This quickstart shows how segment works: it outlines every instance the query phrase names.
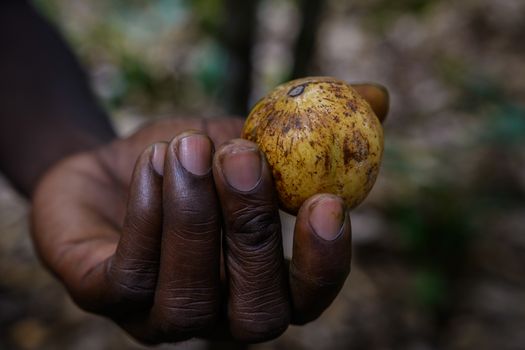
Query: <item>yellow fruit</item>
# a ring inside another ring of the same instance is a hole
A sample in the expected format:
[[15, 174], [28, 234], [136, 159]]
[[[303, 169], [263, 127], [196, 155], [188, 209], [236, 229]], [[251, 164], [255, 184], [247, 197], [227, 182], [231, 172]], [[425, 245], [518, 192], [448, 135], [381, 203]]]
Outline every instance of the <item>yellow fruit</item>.
[[254, 106], [243, 127], [242, 137], [258, 144], [265, 155], [272, 170], [281, 208], [290, 213], [295, 214], [306, 199], [317, 193], [331, 193], [340, 196], [349, 208], [353, 208], [363, 201], [375, 183], [383, 153], [383, 132], [381, 124], [368, 103], [346, 82], [329, 77], [309, 77], [288, 82], [277, 87]]

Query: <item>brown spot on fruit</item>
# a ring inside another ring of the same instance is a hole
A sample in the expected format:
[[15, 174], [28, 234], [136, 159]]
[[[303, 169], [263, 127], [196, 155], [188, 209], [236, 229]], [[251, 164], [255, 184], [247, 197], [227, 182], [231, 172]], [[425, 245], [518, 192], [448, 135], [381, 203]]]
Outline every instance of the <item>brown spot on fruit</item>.
[[294, 121], [294, 125], [296, 129], [300, 129], [304, 126], [303, 125], [301, 121], [300, 117], [296, 116]]
[[363, 137], [362, 133], [358, 131], [354, 131], [352, 141], [351, 158], [358, 162], [361, 162], [368, 158], [369, 152], [369, 142]]
[[343, 147], [343, 157], [345, 166], [347, 166], [352, 158], [352, 152], [350, 146], [350, 142], [348, 137], [345, 137]]
[[324, 160], [324, 167], [327, 173], [330, 169], [330, 159], [329, 155], [326, 155], [325, 153]]
[[350, 100], [348, 101], [347, 101], [346, 105], [351, 111], [355, 113], [356, 112], [358, 108], [354, 101]]

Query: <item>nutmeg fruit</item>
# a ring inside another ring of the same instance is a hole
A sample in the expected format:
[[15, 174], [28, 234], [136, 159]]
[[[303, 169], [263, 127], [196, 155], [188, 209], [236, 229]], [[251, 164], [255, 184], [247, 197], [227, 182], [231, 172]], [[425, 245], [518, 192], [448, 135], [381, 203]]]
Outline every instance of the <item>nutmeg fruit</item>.
[[288, 82], [277, 87], [255, 105], [245, 122], [241, 137], [257, 143], [264, 154], [272, 171], [279, 199], [281, 209], [295, 215], [304, 201], [316, 193], [330, 193], [341, 196], [348, 208], [353, 208], [363, 201], [375, 183], [379, 170], [384, 146], [382, 125], [369, 104], [350, 84], [332, 77], [309, 77]]

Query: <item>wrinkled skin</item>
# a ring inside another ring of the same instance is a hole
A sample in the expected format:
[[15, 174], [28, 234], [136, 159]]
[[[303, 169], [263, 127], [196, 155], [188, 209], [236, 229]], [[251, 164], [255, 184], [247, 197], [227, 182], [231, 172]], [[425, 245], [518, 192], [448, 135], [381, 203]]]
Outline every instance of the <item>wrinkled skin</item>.
[[[351, 253], [351, 230], [349, 218], [340, 199], [332, 195], [319, 194], [306, 201], [298, 214], [295, 231], [293, 257], [289, 264], [283, 258], [278, 207], [272, 177], [264, 157], [253, 143], [235, 138], [241, 133], [242, 121], [237, 119], [173, 119], [159, 121], [146, 126], [130, 137], [117, 140], [96, 150], [69, 157], [53, 167], [41, 181], [34, 196], [32, 219], [34, 242], [43, 262], [63, 283], [74, 300], [81, 308], [110, 318], [139, 341], [150, 344], [173, 342], [195, 337], [253, 342], [263, 341], [279, 336], [290, 323], [303, 324], [317, 318], [333, 301], [349, 273]], [[183, 140], [190, 138], [201, 142], [188, 153], [183, 150]], [[196, 166], [190, 171], [184, 167], [181, 154], [190, 154]], [[249, 169], [256, 169], [261, 177], [250, 184]], [[237, 182], [231, 182], [231, 174], [238, 174]], [[326, 216], [313, 215], [320, 208]]]
[[383, 150], [383, 131], [379, 120], [367, 101], [353, 88], [345, 82], [331, 77], [309, 77], [291, 81], [278, 86], [256, 104], [247, 119], [241, 137], [257, 143], [265, 155], [272, 171], [281, 207], [292, 214], [296, 214], [303, 202], [316, 193], [331, 193], [341, 197], [349, 208], [354, 208], [365, 199], [375, 182], [379, 171]]

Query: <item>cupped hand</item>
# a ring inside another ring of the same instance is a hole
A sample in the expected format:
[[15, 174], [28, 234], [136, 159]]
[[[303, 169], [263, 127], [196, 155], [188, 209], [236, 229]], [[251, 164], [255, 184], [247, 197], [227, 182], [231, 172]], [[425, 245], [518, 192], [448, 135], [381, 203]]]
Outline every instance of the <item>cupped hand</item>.
[[[230, 119], [175, 119], [159, 121], [146, 126], [130, 137], [117, 140], [97, 150], [76, 155], [57, 164], [41, 181], [33, 200], [32, 230], [35, 244], [43, 262], [63, 283], [76, 303], [84, 309], [110, 318], [139, 341], [146, 343], [174, 342], [194, 337], [255, 342], [272, 339], [280, 335], [290, 323], [303, 324], [316, 318], [330, 305], [342, 286], [350, 270], [351, 248], [350, 220], [340, 199], [330, 194], [318, 194], [306, 201], [298, 213], [294, 235], [293, 255], [289, 264], [284, 260], [277, 200], [270, 171], [263, 155], [253, 143], [238, 138], [243, 120]], [[386, 116], [387, 95], [382, 89], [369, 85], [361, 85], [356, 87], [369, 101], [382, 119]]]

